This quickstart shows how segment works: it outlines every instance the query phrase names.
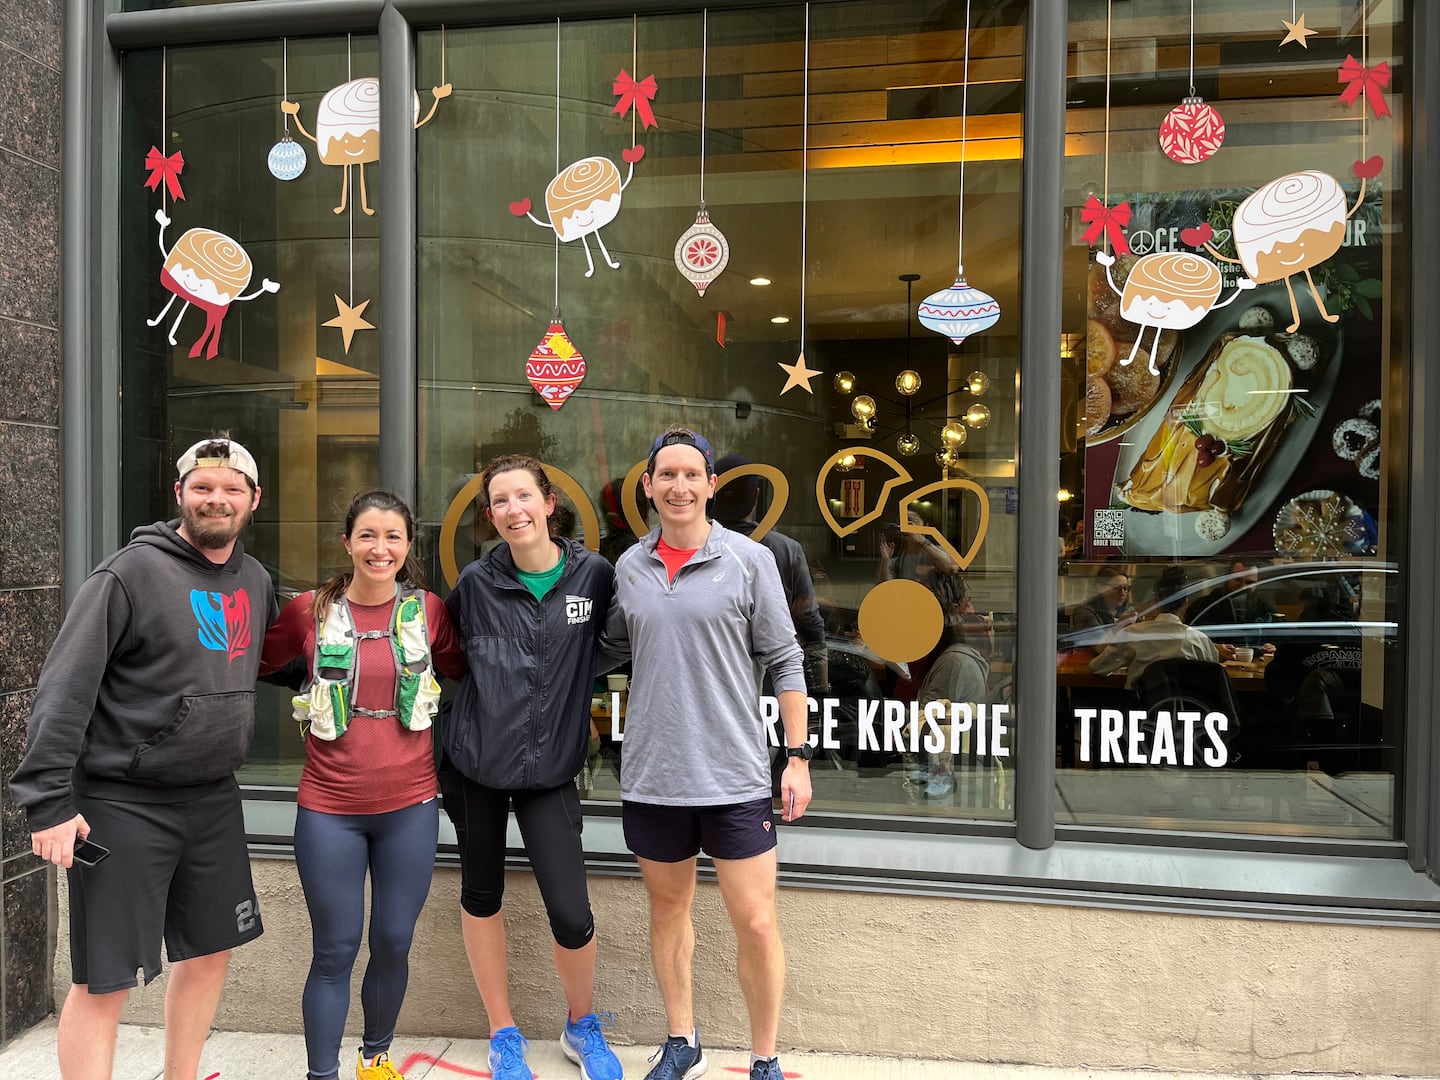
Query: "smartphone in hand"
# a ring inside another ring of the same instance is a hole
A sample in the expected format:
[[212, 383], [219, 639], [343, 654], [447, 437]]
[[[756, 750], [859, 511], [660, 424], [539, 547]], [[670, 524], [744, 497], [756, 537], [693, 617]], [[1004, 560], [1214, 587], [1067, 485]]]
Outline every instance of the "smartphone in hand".
[[109, 849], [87, 838], [82, 839], [78, 837], [71, 857], [74, 863], [88, 867], [93, 867], [97, 865], [110, 855]]

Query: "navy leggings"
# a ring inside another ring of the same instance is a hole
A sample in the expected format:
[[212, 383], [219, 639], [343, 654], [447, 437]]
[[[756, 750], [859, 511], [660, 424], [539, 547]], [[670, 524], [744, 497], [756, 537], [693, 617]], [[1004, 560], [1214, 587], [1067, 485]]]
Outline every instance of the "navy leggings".
[[312, 926], [313, 957], [302, 1000], [309, 1075], [316, 1080], [336, 1078], [351, 990], [351, 976], [364, 928], [366, 871], [371, 877], [371, 913], [368, 942], [370, 954], [361, 989], [364, 1023], [362, 1052], [369, 1057], [388, 1050], [408, 983], [408, 957], [414, 929], [430, 888], [438, 835], [438, 805], [434, 799], [402, 809], [375, 815], [340, 815], [298, 808], [294, 836], [296, 861]]

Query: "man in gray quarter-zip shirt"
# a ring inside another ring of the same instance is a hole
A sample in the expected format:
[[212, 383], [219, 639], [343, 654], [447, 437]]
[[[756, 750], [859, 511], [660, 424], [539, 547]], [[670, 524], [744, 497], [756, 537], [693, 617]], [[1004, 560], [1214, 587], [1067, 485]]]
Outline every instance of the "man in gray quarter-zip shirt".
[[691, 977], [694, 931], [691, 916], [698, 852], [703, 849], [713, 860], [738, 944], [737, 969], [751, 1021], [752, 1080], [780, 1080], [776, 1043], [784, 979], [784, 959], [776, 910], [777, 862], [768, 737], [758, 709], [762, 675], [768, 671], [776, 690], [789, 758], [781, 784], [782, 814], [787, 821], [802, 817], [811, 799], [803, 659], [774, 557], [765, 547], [705, 517], [716, 483], [711, 445], [692, 430], [674, 428], [654, 440], [643, 482], [662, 524], [618, 559], [615, 597], [601, 645], [633, 663], [621, 771], [624, 835], [641, 868], [650, 900], [652, 959], [670, 1031], [646, 1080], [692, 1080], [707, 1068], [694, 1020]]

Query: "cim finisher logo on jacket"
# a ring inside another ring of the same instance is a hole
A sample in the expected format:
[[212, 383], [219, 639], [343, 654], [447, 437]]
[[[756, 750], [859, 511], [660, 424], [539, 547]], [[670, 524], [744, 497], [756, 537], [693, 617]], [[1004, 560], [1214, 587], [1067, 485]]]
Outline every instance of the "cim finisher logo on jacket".
[[588, 623], [591, 619], [593, 604], [593, 599], [582, 596], [567, 594], [566, 599], [566, 608], [567, 624], [574, 625]]
[[248, 593], [241, 587], [232, 594], [192, 590], [190, 594], [192, 610], [197, 620], [199, 643], [208, 650], [225, 652], [229, 662], [244, 654], [251, 641], [251, 606]]

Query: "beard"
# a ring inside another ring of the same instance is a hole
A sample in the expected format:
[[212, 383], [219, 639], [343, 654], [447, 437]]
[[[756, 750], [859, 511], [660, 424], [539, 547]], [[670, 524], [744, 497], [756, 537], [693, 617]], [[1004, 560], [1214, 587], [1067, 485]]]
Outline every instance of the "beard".
[[197, 548], [203, 550], [213, 550], [222, 549], [236, 540], [248, 522], [250, 515], [249, 511], [221, 515], [209, 514], [182, 505], [180, 509], [182, 528], [187, 539]]

